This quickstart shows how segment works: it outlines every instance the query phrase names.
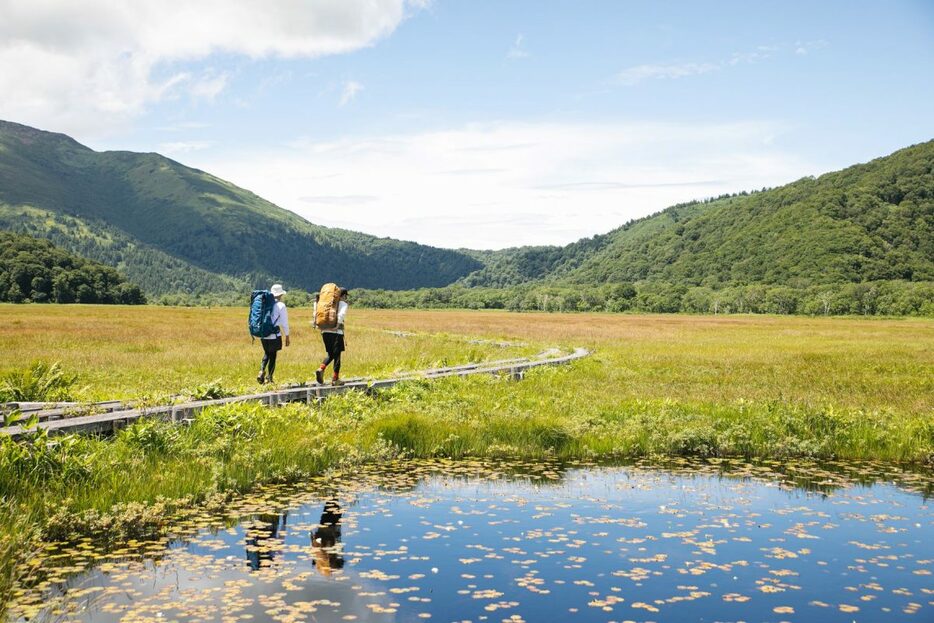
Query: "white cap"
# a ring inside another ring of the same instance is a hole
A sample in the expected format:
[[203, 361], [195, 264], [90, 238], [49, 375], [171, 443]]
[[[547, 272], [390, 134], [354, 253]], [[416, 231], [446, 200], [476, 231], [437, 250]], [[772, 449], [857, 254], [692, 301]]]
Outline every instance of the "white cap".
[[283, 288], [281, 284], [275, 284], [270, 288], [270, 292], [276, 297], [284, 295], [287, 293]]

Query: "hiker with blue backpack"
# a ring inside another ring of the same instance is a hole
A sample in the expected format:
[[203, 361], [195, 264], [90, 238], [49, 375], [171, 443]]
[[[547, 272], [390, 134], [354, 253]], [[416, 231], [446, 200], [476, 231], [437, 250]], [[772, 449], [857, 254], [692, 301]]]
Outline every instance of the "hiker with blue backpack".
[[283, 343], [282, 336], [285, 335], [285, 347], [290, 345], [290, 337], [287, 309], [282, 299], [286, 293], [281, 284], [275, 284], [268, 290], [256, 290], [252, 292], [249, 322], [250, 333], [254, 337], [259, 337], [263, 348], [264, 354], [257, 379], [258, 383], [274, 383], [274, 376], [278, 351], [282, 349]]

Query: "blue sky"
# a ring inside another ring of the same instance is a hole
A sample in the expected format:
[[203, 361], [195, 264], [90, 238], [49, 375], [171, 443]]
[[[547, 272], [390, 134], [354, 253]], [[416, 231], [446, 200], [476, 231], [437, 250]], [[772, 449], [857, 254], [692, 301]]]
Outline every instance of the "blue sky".
[[499, 248], [521, 244], [556, 244], [603, 232], [682, 200], [780, 184], [864, 161], [934, 136], [934, 3], [919, 1], [861, 2], [515, 2], [322, 0], [313, 2], [253, 2], [208, 0], [193, 7], [176, 0], [125, 2], [88, 0], [77, 10], [66, 2], [0, 0], [0, 117], [66, 133], [95, 148], [156, 151], [219, 175], [317, 223], [449, 247]]

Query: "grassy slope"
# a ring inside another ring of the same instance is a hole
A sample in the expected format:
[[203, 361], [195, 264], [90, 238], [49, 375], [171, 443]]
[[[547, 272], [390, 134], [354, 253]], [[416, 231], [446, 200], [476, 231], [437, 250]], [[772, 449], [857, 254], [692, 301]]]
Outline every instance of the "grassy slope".
[[[152, 249], [198, 270], [251, 280], [278, 279], [289, 285], [311, 290], [332, 279], [351, 287], [397, 288], [446, 285], [480, 266], [478, 261], [462, 253], [317, 226], [223, 180], [156, 154], [121, 152], [95, 152], [64, 136], [0, 121], [0, 205], [5, 227], [16, 226], [23, 207], [37, 208], [53, 214], [55, 219], [70, 216], [92, 231], [114, 229], [121, 241]], [[141, 284], [152, 292], [159, 287], [160, 277], [154, 272]], [[29, 220], [39, 234], [48, 229], [49, 217]], [[138, 263], [138, 257], [130, 252], [121, 259], [126, 263]], [[164, 257], [162, 270], [173, 268]]]
[[[564, 456], [729, 455], [770, 458], [855, 458], [922, 463], [934, 460], [934, 322], [921, 320], [749, 317], [574, 315], [354, 310], [349, 321], [348, 375], [415, 367], [438, 360], [457, 361], [531, 351], [550, 345], [587, 345], [596, 353], [573, 366], [535, 371], [520, 383], [488, 377], [407, 384], [374, 396], [347, 394], [311, 408], [295, 405], [276, 410], [248, 405], [208, 411], [190, 429], [146, 421], [130, 427], [111, 440], [78, 439], [71, 443], [35, 446], [33, 459], [19, 464], [6, 446], [0, 456], [0, 554], [0, 602], [9, 597], [10, 582], [27, 568], [22, 564], [36, 530], [57, 538], [73, 533], [115, 539], [159, 529], [169, 514], [209, 498], [247, 490], [258, 483], [299, 481], [330, 466], [398, 456]], [[243, 309], [110, 308], [87, 306], [4, 306], [0, 340], [8, 362], [37, 357], [61, 360], [91, 386], [85, 397], [172, 391], [220, 376], [226, 386], [248, 385], [260, 352], [243, 337]], [[295, 310], [295, 346], [282, 354], [283, 378], [303, 378], [318, 354], [318, 340]], [[511, 352], [470, 342], [471, 336], [527, 343]], [[411, 339], [387, 335], [387, 329], [417, 332]], [[191, 330], [179, 337], [178, 325]]]

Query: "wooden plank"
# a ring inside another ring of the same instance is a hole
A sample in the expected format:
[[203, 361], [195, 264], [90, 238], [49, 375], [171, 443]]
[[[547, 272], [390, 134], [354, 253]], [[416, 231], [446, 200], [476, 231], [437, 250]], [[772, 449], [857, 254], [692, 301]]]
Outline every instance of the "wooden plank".
[[[477, 363], [431, 369], [393, 378], [372, 380], [356, 379], [338, 386], [310, 384], [299, 384], [272, 391], [216, 399], [196, 401], [180, 404], [123, 409], [118, 406], [127, 404], [116, 400], [96, 404], [113, 406], [109, 412], [55, 419], [51, 415], [38, 425], [50, 433], [71, 432], [110, 432], [126, 426], [138, 419], [145, 417], [156, 417], [175, 422], [190, 423], [203, 408], [256, 401], [271, 406], [294, 402], [310, 402], [323, 400], [329, 396], [349, 391], [375, 392], [408, 380], [425, 379], [434, 379], [475, 374], [505, 374], [516, 380], [521, 380], [527, 370], [548, 365], [562, 365], [589, 355], [589, 350], [578, 348], [570, 354], [556, 357], [513, 359]], [[0, 429], [0, 433], [19, 438], [27, 432], [18, 426]], [[550, 354], [554, 351], [547, 351], [541, 355]]]

